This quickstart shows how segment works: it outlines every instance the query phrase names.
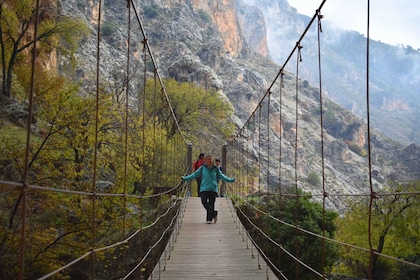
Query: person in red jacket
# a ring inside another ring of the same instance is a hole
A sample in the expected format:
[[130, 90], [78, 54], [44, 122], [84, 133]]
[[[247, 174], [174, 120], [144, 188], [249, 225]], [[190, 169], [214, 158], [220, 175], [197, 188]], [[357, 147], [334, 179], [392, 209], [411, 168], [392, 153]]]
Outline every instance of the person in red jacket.
[[[204, 160], [205, 155], [204, 153], [200, 153], [198, 158], [193, 164], [193, 170], [194, 172], [203, 164], [205, 159]], [[197, 178], [196, 177], [197, 187], [197, 196], [200, 196], [200, 190], [201, 180], [201, 176]]]

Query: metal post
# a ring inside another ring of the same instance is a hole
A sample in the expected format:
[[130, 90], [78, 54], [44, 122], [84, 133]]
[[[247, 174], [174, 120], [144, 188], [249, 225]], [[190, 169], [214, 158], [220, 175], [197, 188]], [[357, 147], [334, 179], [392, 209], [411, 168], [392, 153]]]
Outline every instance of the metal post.
[[[223, 170], [225, 174], [229, 174], [227, 172], [227, 143], [224, 143], [222, 149], [222, 163]], [[222, 182], [220, 191], [220, 195], [223, 197], [225, 197], [226, 193], [226, 184], [223, 180]]]
[[187, 157], [188, 169], [188, 173], [189, 175], [192, 171], [192, 143], [188, 143], [187, 146], [188, 144]]
[[[192, 143], [188, 143], [187, 152], [187, 158], [188, 168], [187, 173], [190, 174], [191, 174], [192, 170], [192, 162], [193, 164], [192, 155]], [[191, 191], [191, 181], [187, 182], [187, 196], [191, 196], [192, 192]]]

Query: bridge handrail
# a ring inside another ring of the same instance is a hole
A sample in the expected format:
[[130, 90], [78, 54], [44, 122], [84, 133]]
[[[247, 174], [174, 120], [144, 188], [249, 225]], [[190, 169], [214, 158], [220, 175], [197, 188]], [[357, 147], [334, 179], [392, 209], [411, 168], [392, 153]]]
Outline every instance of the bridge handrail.
[[[124, 239], [109, 245], [91, 250], [83, 255], [55, 270], [39, 278], [39, 280], [47, 279], [53, 276], [77, 263], [90, 255], [94, 253], [111, 249], [126, 244], [137, 235], [144, 230], [148, 229], [154, 226], [159, 221], [165, 217], [169, 214], [171, 209], [175, 208], [178, 204], [178, 199], [172, 201], [172, 204], [167, 208], [165, 212], [157, 217], [153, 222], [134, 231], [131, 235]], [[148, 250], [142, 259], [124, 279], [129, 276], [133, 272], [146, 260], [148, 256], [151, 252], [163, 239], [166, 234], [171, 230], [175, 220], [179, 217], [180, 209], [183, 207], [179, 207], [176, 213], [172, 218], [171, 221], [165, 229], [158, 240], [150, 246]], [[64, 192], [71, 193], [83, 194], [92, 195], [98, 195], [94, 194], [81, 192], [67, 191], [63, 190]], [[183, 204], [186, 196], [185, 185], [184, 185], [182, 193], [185, 195], [182, 199], [182, 204]], [[41, 187], [40, 189], [47, 189], [53, 191], [60, 191], [60, 190], [48, 188]]]
[[[175, 237], [179, 229], [179, 226], [174, 226], [175, 230], [171, 231], [175, 223], [179, 223], [179, 218], [181, 213], [184, 213], [181, 211], [185, 211], [185, 205], [187, 197], [186, 195], [186, 191], [184, 191], [184, 197], [180, 200], [182, 200], [181, 205], [177, 210], [176, 214], [172, 217], [171, 221], [165, 229], [158, 240], [153, 244], [150, 247], [145, 254], [143, 258], [139, 261], [137, 265], [133, 267], [131, 271], [125, 275], [122, 279], [126, 279], [134, 273], [147, 259], [150, 253], [160, 244], [161, 244], [167, 234], [171, 235], [170, 240], [174, 234], [175, 231]], [[173, 208], [177, 203], [176, 200], [173, 204]], [[165, 215], [168, 214], [170, 209], [168, 208], [167, 213], [166, 211]], [[184, 188], [185, 190], [185, 186], [184, 184]], [[166, 248], [165, 251], [166, 253]]]

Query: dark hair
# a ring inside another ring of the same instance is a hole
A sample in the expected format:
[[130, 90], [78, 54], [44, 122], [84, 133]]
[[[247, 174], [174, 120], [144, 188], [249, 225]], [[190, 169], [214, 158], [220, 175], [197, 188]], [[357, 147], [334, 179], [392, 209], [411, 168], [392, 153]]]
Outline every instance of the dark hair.
[[220, 162], [220, 159], [216, 158], [215, 161], [216, 162]]
[[205, 155], [204, 153], [200, 153], [199, 155], [199, 159], [203, 158]]

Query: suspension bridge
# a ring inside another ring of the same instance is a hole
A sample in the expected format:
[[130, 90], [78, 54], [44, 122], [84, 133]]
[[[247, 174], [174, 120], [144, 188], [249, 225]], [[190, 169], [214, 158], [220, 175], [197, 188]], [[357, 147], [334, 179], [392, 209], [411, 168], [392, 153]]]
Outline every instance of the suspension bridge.
[[216, 208], [219, 212], [217, 223], [209, 224], [203, 223], [206, 213], [201, 204], [201, 200], [196, 197], [191, 197], [186, 200], [185, 212], [180, 215], [180, 228], [174, 234], [159, 262], [149, 279], [273, 279], [277, 279], [263, 258], [259, 255], [258, 250], [247, 235], [235, 212], [234, 208], [229, 199], [225, 198], [218, 198], [216, 202]]
[[[299, 189], [299, 159], [303, 157], [300, 152], [299, 135], [299, 62], [301, 42], [309, 29], [318, 23], [318, 48], [321, 41], [322, 2], [276, 76], [245, 124], [231, 140], [221, 148], [222, 162], [226, 175], [237, 178], [235, 183], [225, 187], [227, 197], [219, 197], [215, 202], [220, 214], [217, 223], [205, 224], [204, 211], [199, 198], [193, 196], [193, 184], [180, 182], [180, 175], [192, 172], [193, 148], [183, 132], [152, 51], [135, 2], [127, 0], [128, 32], [133, 24], [137, 24], [143, 36], [144, 72], [143, 93], [138, 108], [130, 104], [131, 75], [133, 53], [129, 34], [127, 38], [127, 74], [124, 80], [125, 96], [116, 104], [108, 105], [109, 95], [102, 93], [101, 78], [101, 32], [97, 32], [96, 90], [93, 99], [80, 102], [88, 107], [73, 119], [65, 110], [56, 112], [49, 122], [49, 131], [39, 137], [33, 136], [31, 128], [36, 102], [36, 64], [37, 44], [33, 48], [31, 85], [28, 99], [28, 111], [24, 149], [19, 155], [19, 175], [7, 173], [0, 182], [3, 200], [2, 205], [2, 231], [0, 279], [273, 279], [333, 279], [330, 273], [332, 246], [354, 250], [363, 256], [367, 279], [377, 279], [378, 259], [413, 269], [420, 269], [420, 265], [414, 261], [380, 251], [374, 243], [373, 235], [375, 226], [371, 221], [375, 198], [396, 197], [395, 193], [378, 191], [373, 187], [371, 161], [369, 148], [366, 170], [368, 185], [364, 193], [354, 194], [337, 193], [325, 181], [322, 79], [320, 66], [319, 100], [321, 163], [321, 187], [315, 195], [302, 194]], [[367, 199], [365, 246], [354, 245], [334, 238], [329, 229], [327, 203], [341, 197], [362, 197]], [[281, 105], [284, 92], [284, 77], [289, 75], [285, 69], [295, 56], [297, 61], [295, 97], [295, 108], [290, 109], [295, 115], [294, 136], [288, 149], [293, 155], [294, 167], [289, 169], [282, 165], [283, 154], [273, 155], [273, 144], [282, 147], [283, 138], [272, 144], [272, 131], [283, 126], [281, 121], [283, 112], [279, 112], [279, 122], [274, 123], [271, 103], [275, 92]], [[316, 230], [308, 229], [301, 219], [306, 209], [299, 207], [311, 196], [321, 201], [320, 216]], [[270, 212], [268, 205], [277, 205], [277, 209], [284, 207], [290, 199], [295, 207], [288, 209], [292, 216], [291, 220]], [[149, 65], [153, 65], [152, 98], [148, 93], [146, 77]], [[39, 1], [36, 1], [34, 12], [34, 38], [38, 38]], [[97, 30], [101, 30], [101, 16], [107, 13], [99, 0], [97, 16]], [[418, 199], [418, 192], [400, 192], [408, 203]], [[59, 140], [47, 150], [48, 144], [61, 133], [73, 141]], [[60, 171], [43, 178], [38, 176], [51, 166]], [[293, 176], [287, 188], [283, 185], [283, 172]], [[304, 259], [305, 251], [316, 250], [316, 259]], [[277, 184], [275, 192], [267, 192], [261, 186]], [[77, 130], [71, 122], [83, 123], [83, 130]], [[71, 166], [62, 164], [71, 157], [76, 159]], [[284, 241], [281, 235], [287, 235], [291, 242]], [[369, 139], [370, 124], [368, 118], [367, 133]], [[115, 154], [119, 155], [114, 161], [108, 160]], [[110, 113], [116, 111], [122, 114], [116, 116]], [[279, 171], [273, 175], [273, 168]]]

